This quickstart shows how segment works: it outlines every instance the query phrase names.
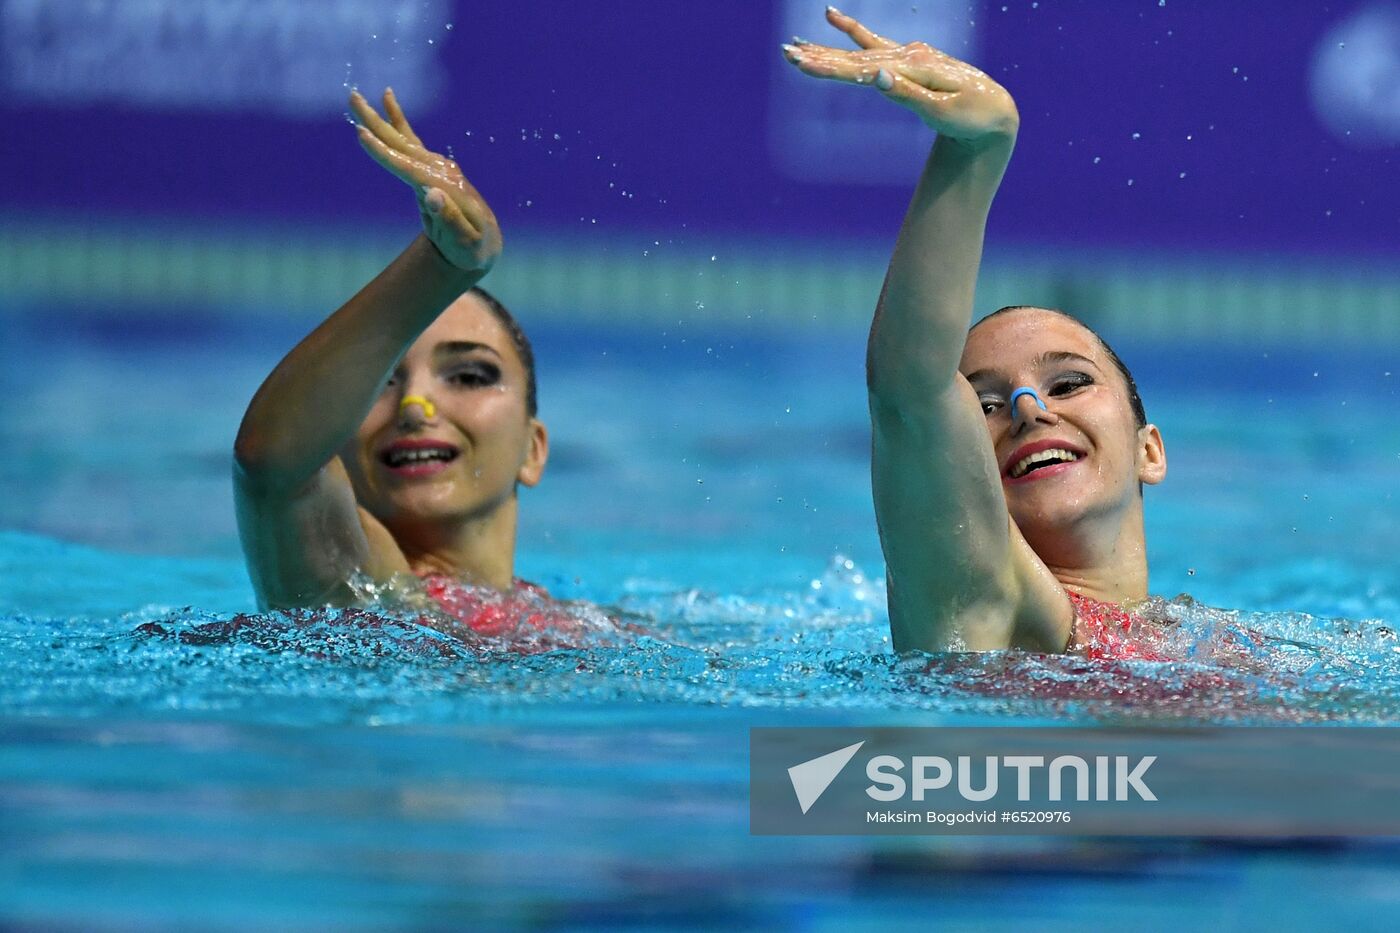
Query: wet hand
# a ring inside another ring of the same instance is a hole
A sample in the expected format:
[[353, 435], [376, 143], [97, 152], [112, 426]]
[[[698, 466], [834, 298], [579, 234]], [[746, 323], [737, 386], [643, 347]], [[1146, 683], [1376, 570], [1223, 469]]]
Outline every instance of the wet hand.
[[426, 148], [406, 119], [392, 91], [387, 89], [382, 98], [387, 121], [358, 91], [351, 93], [350, 106], [357, 119], [357, 131], [361, 145], [379, 164], [415, 189], [426, 234], [447, 261], [464, 271], [484, 274], [492, 265], [502, 249], [502, 236], [494, 214], [484, 199], [466, 179], [454, 161]]
[[782, 47], [787, 60], [804, 73], [817, 78], [870, 86], [919, 115], [923, 121], [942, 135], [968, 143], [984, 143], [999, 139], [1014, 139], [1020, 119], [1011, 95], [985, 73], [922, 42], [902, 44], [876, 34], [853, 18], [828, 6], [827, 19], [832, 26], [849, 36], [860, 49], [853, 50], [837, 49], [803, 41]]

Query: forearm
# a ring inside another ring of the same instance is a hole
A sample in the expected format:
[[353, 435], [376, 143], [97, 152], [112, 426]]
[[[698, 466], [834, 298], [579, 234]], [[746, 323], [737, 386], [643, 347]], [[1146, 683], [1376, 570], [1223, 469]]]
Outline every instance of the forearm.
[[988, 137], [975, 147], [947, 137], [939, 137], [928, 159], [899, 234], [870, 333], [867, 362], [868, 381], [873, 400], [898, 406], [945, 389], [955, 375], [969, 325], [988, 212], [1014, 147], [1014, 132]]
[[297, 488], [324, 466], [361, 423], [402, 354], [453, 300], [480, 279], [482, 272], [465, 272], [449, 264], [422, 234], [384, 270], [294, 348], [264, 381], [247, 409], [235, 445], [236, 462], [245, 478], [261, 486]]

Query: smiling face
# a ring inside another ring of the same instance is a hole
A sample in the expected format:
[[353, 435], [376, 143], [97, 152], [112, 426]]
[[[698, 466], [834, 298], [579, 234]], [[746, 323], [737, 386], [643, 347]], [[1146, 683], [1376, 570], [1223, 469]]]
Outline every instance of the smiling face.
[[548, 456], [545, 427], [527, 411], [527, 372], [505, 328], [477, 296], [468, 292], [448, 307], [409, 349], [356, 434], [341, 453], [360, 503], [392, 531], [420, 522], [467, 521], [488, 517], [514, 497], [516, 484], [536, 485]]
[[[1139, 483], [1156, 484], [1165, 476], [1165, 455], [1156, 426], [1137, 427], [1127, 382], [1095, 334], [1066, 315], [1028, 307], [999, 314], [974, 327], [969, 334], [960, 366], [982, 402], [1010, 514], [1033, 545], [1040, 536], [1060, 534], [1085, 522], [1108, 521], [1120, 526], [1125, 516], [1140, 506]], [[1023, 393], [1009, 406], [1010, 397], [1021, 387], [1032, 388], [1047, 408], [1041, 409], [1033, 396]]]

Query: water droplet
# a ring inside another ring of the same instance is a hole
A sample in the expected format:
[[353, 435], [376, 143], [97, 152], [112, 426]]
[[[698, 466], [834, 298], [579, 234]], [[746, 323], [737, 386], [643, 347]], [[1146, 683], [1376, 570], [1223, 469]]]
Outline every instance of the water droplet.
[[450, 23], [446, 23], [445, 25], [445, 29], [449, 31], [450, 31], [454, 28], [454, 24]]
[[1141, 132], [1134, 132], [1131, 136], [1132, 140], [1137, 140], [1141, 138]]
[[1097, 156], [1095, 156], [1093, 160], [1093, 164], [1099, 164], [1101, 161], [1101, 157]]
[[1178, 174], [1180, 179], [1184, 179], [1186, 176], [1186, 172], [1182, 172]]
[[1193, 568], [1188, 568], [1187, 573], [1192, 576], [1196, 575], [1196, 570]]

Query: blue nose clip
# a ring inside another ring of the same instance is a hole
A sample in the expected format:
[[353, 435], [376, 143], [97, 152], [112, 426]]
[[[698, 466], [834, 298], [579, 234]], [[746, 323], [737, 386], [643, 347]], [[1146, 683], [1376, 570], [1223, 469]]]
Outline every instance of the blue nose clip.
[[1034, 388], [1028, 387], [1020, 387], [1013, 392], [1007, 404], [1009, 410], [1014, 413], [1017, 400], [1023, 395], [1028, 395], [1034, 400], [1041, 410], [1049, 411], [1047, 407]]

